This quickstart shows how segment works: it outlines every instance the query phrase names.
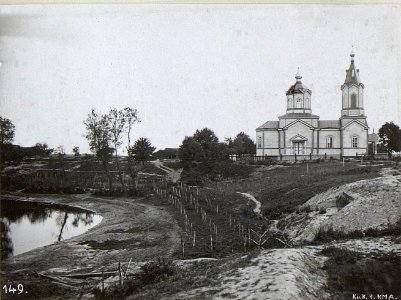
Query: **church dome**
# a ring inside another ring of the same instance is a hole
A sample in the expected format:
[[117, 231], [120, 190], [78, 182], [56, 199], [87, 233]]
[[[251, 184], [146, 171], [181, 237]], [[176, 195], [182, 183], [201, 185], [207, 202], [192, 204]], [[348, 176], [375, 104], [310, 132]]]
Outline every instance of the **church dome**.
[[295, 76], [296, 82], [295, 84], [294, 84], [287, 90], [286, 95], [290, 95], [295, 94], [309, 92], [311, 95], [311, 90], [306, 87], [301, 81], [302, 77], [299, 72], [299, 69]]

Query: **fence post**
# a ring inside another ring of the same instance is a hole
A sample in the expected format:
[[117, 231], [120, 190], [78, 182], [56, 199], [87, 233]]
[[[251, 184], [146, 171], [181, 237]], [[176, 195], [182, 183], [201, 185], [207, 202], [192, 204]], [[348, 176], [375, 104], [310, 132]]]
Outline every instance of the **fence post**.
[[103, 294], [105, 289], [104, 288], [104, 270], [102, 267], [102, 292]]
[[122, 283], [123, 285], [122, 281], [121, 266], [120, 260], [118, 263], [119, 278], [119, 284], [121, 290], [122, 287]]

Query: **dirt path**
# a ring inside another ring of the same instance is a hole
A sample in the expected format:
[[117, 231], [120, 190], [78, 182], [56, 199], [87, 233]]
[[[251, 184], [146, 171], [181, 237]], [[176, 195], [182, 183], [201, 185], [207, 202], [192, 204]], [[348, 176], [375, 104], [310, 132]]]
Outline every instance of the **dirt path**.
[[[179, 228], [175, 221], [166, 208], [151, 204], [153, 199], [105, 198], [94, 197], [86, 195], [60, 195], [38, 196], [29, 200], [36, 201], [50, 201], [57, 203], [79, 206], [96, 212], [102, 215], [103, 219], [100, 224], [79, 236], [12, 257], [2, 263], [2, 275], [3, 281], [12, 280], [26, 285], [32, 296], [40, 290], [41, 284], [49, 285], [49, 281], [42, 279], [37, 279], [32, 276], [33, 271], [53, 276], [69, 274], [100, 272], [102, 268], [107, 271], [114, 271], [118, 269], [118, 262], [125, 264], [132, 258], [133, 266], [137, 263], [160, 256], [167, 256], [173, 254], [179, 245]], [[79, 287], [85, 281], [75, 282], [78, 286], [76, 290], [72, 289], [63, 292], [74, 294], [79, 292]], [[100, 278], [90, 280], [85, 284], [93, 287]], [[39, 294], [43, 299], [43, 294]], [[56, 298], [53, 294], [51, 298]]]
[[261, 215], [261, 202], [256, 199], [255, 197], [248, 193], [237, 192], [237, 193], [242, 195], [248, 199], [249, 200], [253, 201], [255, 204], [255, 208], [253, 210], [255, 214], [260, 215]]
[[172, 182], [175, 183], [179, 180], [182, 172], [182, 169], [175, 170], [166, 166], [158, 159], [154, 161], [151, 161], [155, 166], [164, 171], [167, 172], [167, 179]]

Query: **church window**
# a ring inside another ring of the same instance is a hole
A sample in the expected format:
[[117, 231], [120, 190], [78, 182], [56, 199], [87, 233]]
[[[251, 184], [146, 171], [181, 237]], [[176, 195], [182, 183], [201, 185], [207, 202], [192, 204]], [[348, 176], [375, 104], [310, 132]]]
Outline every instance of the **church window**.
[[262, 148], [262, 139], [260, 135], [258, 138], [258, 148]]
[[357, 136], [353, 136], [352, 139], [352, 148], [358, 148], [358, 137]]
[[351, 108], [356, 108], [356, 94], [352, 94], [351, 97]]
[[296, 100], [296, 108], [301, 108], [301, 100], [302, 99], [298, 98]]
[[327, 136], [327, 148], [333, 148], [333, 137], [329, 136], [328, 138]]

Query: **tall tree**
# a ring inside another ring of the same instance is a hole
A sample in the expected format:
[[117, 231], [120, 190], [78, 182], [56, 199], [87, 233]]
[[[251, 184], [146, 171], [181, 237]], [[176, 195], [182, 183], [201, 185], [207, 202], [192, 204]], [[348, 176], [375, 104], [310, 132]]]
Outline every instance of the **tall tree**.
[[218, 143], [218, 138], [215, 134], [211, 129], [205, 127], [204, 129], [198, 130], [194, 133], [193, 138], [201, 144], [201, 145], [209, 143]]
[[127, 146], [126, 146], [128, 157], [128, 170], [131, 177], [133, 180], [136, 176], [136, 172], [135, 174], [134, 169], [132, 166], [132, 161], [130, 153], [131, 143], [131, 134], [132, 126], [136, 123], [142, 122], [141, 121], [138, 117], [138, 111], [135, 109], [129, 107], [125, 107], [124, 110], [124, 115], [126, 120], [127, 138]]
[[112, 188], [112, 178], [110, 173], [108, 164], [112, 154], [113, 150], [110, 145], [111, 141], [111, 135], [110, 124], [109, 119], [107, 115], [99, 115], [93, 108], [84, 122], [86, 129], [86, 137], [89, 143], [90, 149], [102, 163], [105, 172], [108, 178], [110, 191]]
[[203, 149], [200, 143], [192, 137], [185, 137], [185, 138], [182, 143], [183, 144], [179, 147], [178, 154], [179, 158], [185, 165], [190, 166], [193, 162], [202, 160], [204, 156]]
[[397, 152], [401, 151], [401, 132], [400, 127], [392, 122], [388, 123], [387, 121], [379, 130], [379, 133], [380, 141], [387, 150], [389, 157], [391, 157], [393, 151]]
[[122, 140], [125, 127], [126, 121], [125, 115], [123, 110], [117, 110], [116, 108], [112, 108], [109, 112], [108, 116], [110, 124], [110, 132], [111, 142], [114, 146], [115, 160], [118, 171], [120, 182], [122, 187], [124, 191], [126, 190], [121, 170], [118, 155], [118, 148], [122, 145], [123, 141]]
[[15, 135], [15, 127], [11, 120], [0, 116], [0, 144], [1, 146], [5, 144], [12, 143], [13, 140]]
[[221, 146], [217, 143], [219, 142], [218, 138], [215, 134], [211, 129], [205, 127], [204, 129], [198, 130], [194, 133], [193, 138], [198, 142], [199, 142], [202, 147], [203, 151], [203, 153], [202, 157], [204, 161], [215, 161], [220, 159], [221, 153]]
[[135, 160], [141, 161], [143, 165], [146, 160], [148, 160], [154, 151], [155, 149], [151, 144], [151, 142], [146, 138], [141, 137], [134, 143], [133, 147], [130, 148], [130, 154], [134, 156]]
[[237, 136], [232, 140], [231, 145], [229, 142], [229, 147], [233, 149], [235, 153], [239, 155], [248, 154], [255, 154], [256, 152], [256, 145], [253, 141], [248, 135], [243, 132], [241, 132], [237, 134]]
[[80, 150], [78, 146], [74, 146], [72, 150], [72, 151], [75, 157], [76, 155], [76, 157], [79, 156], [80, 156]]

